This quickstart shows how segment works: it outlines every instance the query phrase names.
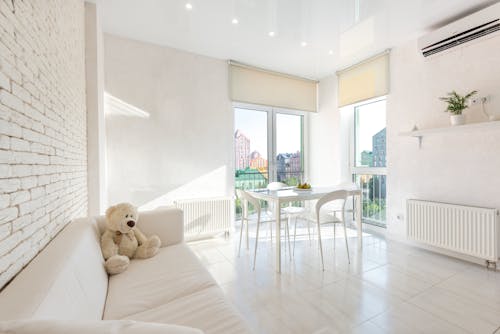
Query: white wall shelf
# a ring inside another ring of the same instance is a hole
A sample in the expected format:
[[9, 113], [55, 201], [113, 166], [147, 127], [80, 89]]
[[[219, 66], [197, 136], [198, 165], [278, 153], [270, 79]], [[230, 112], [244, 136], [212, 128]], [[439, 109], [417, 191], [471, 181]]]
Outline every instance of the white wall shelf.
[[422, 138], [426, 136], [443, 134], [448, 133], [454, 133], [474, 131], [480, 131], [489, 129], [500, 128], [500, 121], [491, 121], [487, 122], [472, 123], [458, 126], [452, 126], [437, 128], [419, 129], [415, 126], [414, 130], [406, 132], [400, 132], [399, 135], [404, 136], [417, 138], [419, 141], [419, 147], [421, 147], [422, 142]]

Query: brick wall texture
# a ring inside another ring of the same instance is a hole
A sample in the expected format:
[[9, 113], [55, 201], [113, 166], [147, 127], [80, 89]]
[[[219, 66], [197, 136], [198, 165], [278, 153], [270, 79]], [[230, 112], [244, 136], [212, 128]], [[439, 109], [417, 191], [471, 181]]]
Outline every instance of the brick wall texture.
[[74, 217], [87, 215], [87, 165], [86, 138], [84, 4], [82, 0], [0, 0], [0, 289], [14, 276]]

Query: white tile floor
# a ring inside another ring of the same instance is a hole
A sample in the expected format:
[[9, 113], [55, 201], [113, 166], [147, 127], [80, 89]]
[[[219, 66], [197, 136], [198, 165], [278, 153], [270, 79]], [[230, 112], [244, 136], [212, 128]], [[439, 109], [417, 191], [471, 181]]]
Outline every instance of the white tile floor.
[[250, 232], [250, 250], [246, 250], [244, 241], [240, 258], [237, 249], [239, 233], [230, 239], [218, 238], [190, 243], [190, 245], [224, 290], [227, 296], [241, 312], [256, 333], [472, 333], [500, 333], [500, 272], [488, 271], [483, 267], [411, 247], [370, 234], [364, 233], [364, 248], [360, 253], [357, 249], [355, 230], [349, 230], [349, 242], [352, 262], [348, 265], [343, 234], [338, 226], [335, 252], [333, 246], [333, 234], [331, 225], [322, 229], [325, 257], [325, 272], [321, 270], [318, 247], [315, 237], [310, 244], [305, 228], [299, 228], [294, 260], [290, 261], [288, 250], [283, 249], [283, 269], [281, 275], [274, 271], [275, 249], [269, 237], [267, 225], [262, 231], [258, 249], [256, 270], [252, 271], [254, 236], [253, 227]]

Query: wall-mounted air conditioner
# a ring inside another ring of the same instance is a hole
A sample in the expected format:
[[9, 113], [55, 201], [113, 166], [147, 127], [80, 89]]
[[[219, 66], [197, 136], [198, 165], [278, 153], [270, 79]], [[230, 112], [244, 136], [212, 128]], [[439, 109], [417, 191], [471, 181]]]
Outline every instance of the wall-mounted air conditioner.
[[494, 33], [500, 30], [500, 2], [449, 24], [430, 33], [422, 37], [418, 41], [418, 46], [424, 56], [427, 57], [449, 49], [468, 42]]

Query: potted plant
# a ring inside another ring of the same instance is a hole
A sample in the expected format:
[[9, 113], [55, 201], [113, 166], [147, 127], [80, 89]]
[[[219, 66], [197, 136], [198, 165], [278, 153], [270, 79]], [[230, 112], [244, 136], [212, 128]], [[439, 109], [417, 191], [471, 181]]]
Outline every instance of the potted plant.
[[444, 111], [450, 113], [450, 121], [453, 126], [458, 125], [463, 125], [465, 122], [465, 117], [463, 114], [464, 110], [469, 107], [468, 100], [477, 93], [477, 91], [473, 91], [469, 93], [464, 96], [459, 95], [456, 91], [451, 91], [453, 92], [448, 93], [446, 97], [440, 97], [440, 99], [448, 104], [447, 109]]

